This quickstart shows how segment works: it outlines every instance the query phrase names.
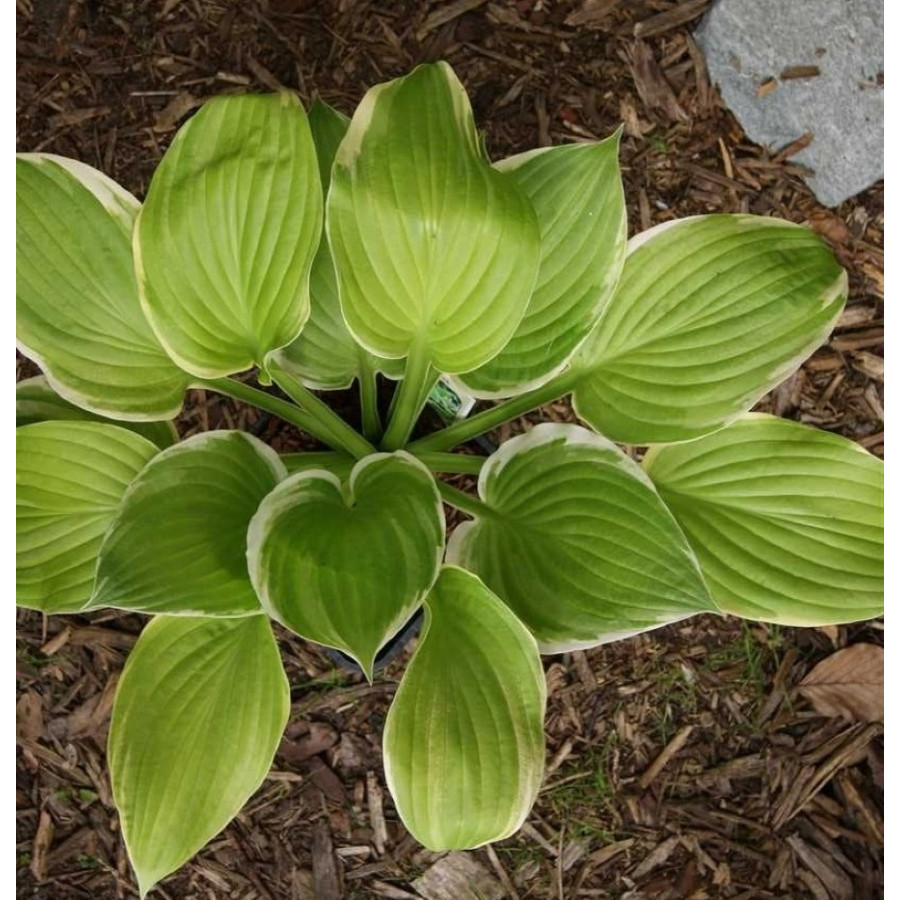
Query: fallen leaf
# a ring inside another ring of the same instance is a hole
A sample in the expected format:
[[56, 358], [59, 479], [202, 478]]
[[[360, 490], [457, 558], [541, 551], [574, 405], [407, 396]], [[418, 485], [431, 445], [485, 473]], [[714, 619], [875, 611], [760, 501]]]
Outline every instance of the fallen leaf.
[[44, 733], [43, 708], [41, 697], [33, 691], [26, 691], [18, 700], [16, 706], [16, 715], [17, 737], [36, 742]]
[[798, 687], [798, 691], [806, 697], [820, 714], [828, 716], [842, 716], [851, 721], [884, 721], [884, 649], [874, 644], [855, 644], [831, 655], [814, 667]]

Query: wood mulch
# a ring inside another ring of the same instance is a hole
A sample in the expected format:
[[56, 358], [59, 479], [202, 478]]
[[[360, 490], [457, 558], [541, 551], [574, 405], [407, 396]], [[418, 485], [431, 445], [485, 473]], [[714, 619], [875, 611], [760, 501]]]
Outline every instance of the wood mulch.
[[[794, 689], [815, 663], [839, 647], [859, 642], [883, 643], [882, 623], [798, 630], [704, 616], [606, 647], [545, 659], [549, 690], [547, 775], [537, 805], [520, 834], [491, 848], [443, 855], [423, 851], [401, 826], [382, 779], [380, 733], [403, 663], [392, 663], [372, 687], [339, 669], [314, 647], [279, 631], [293, 699], [292, 719], [269, 778], [232, 825], [157, 890], [160, 898], [331, 899], [342, 898], [627, 898], [631, 900], [790, 898], [845, 900], [883, 896], [883, 745], [880, 726], [818, 717]], [[366, 88], [428, 60], [447, 58], [465, 83], [494, 158], [542, 145], [605, 137], [624, 121], [621, 159], [632, 232], [675, 217], [719, 211], [778, 215], [822, 233], [850, 274], [851, 300], [831, 340], [758, 407], [842, 434], [883, 456], [883, 184], [831, 211], [816, 204], [792, 158], [799, 145], [772, 152], [749, 143], [711, 85], [691, 34], [708, 0], [457, 0], [425, 3], [294, 0], [18, 0], [18, 149], [58, 153], [92, 163], [140, 196], [178, 124], [206, 98], [224, 92], [296, 89], [307, 103], [314, 93], [350, 113]], [[20, 610], [17, 621], [17, 896], [59, 899], [136, 897], [111, 800], [103, 750], [116, 678], [144, 620], [114, 612], [51, 618]], [[251, 427], [283, 451], [307, 445], [295, 433], [253, 412], [197, 392], [178, 423], [183, 434], [218, 427]], [[568, 405], [558, 402], [500, 430], [497, 441], [540, 419], [572, 420]]]

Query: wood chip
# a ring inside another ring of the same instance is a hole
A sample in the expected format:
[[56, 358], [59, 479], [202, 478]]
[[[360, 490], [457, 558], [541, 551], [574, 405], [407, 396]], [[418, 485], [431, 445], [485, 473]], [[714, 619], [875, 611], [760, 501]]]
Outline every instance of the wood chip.
[[685, 745], [693, 730], [693, 726], [689, 725], [682, 728], [668, 744], [639, 779], [638, 783], [642, 789], [646, 789], [655, 779], [670, 761]]
[[313, 876], [315, 887], [315, 896], [320, 900], [341, 900], [343, 895], [339, 877], [336, 857], [334, 853], [330, 830], [326, 820], [320, 819], [313, 828], [312, 854]]
[[663, 34], [698, 17], [704, 13], [710, 4], [710, 0], [683, 0], [672, 8], [636, 23], [633, 32], [636, 38], [645, 38]]
[[812, 78], [820, 76], [821, 72], [819, 67], [814, 65], [798, 65], [783, 69], [780, 74], [780, 79], [785, 80]]
[[372, 842], [379, 856], [384, 855], [385, 848], [388, 842], [388, 835], [383, 810], [383, 792], [373, 772], [369, 771], [366, 779], [369, 816], [373, 831]]
[[436, 862], [421, 876], [412, 882], [412, 887], [425, 900], [501, 900], [505, 893], [504, 885], [471, 853], [459, 852], [451, 852]]
[[672, 836], [659, 843], [645, 859], [629, 873], [629, 877], [636, 881], [648, 874], [655, 869], [666, 862], [679, 845], [681, 839], [677, 836]]
[[54, 825], [48, 810], [41, 810], [38, 825], [32, 845], [32, 857], [29, 867], [32, 874], [37, 881], [41, 882], [46, 878], [48, 857], [54, 834]]
[[584, 26], [596, 28], [604, 23], [619, 4], [621, 0], [584, 0], [579, 6], [565, 18], [565, 24], [576, 27]]
[[674, 92], [664, 76], [649, 44], [637, 39], [632, 47], [632, 73], [638, 93], [648, 109], [660, 111], [670, 118], [680, 121], [687, 121], [689, 117], [679, 104]]
[[428, 33], [466, 13], [483, 5], [488, 0], [453, 0], [453, 2], [447, 2], [440, 5], [426, 18], [422, 26], [417, 33], [417, 39], [422, 40]]

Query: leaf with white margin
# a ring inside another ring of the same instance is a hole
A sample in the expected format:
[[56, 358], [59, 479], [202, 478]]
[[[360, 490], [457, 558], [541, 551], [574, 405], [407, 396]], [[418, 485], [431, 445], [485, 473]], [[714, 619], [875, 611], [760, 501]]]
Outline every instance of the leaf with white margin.
[[680, 529], [642, 469], [608, 440], [575, 425], [543, 424], [507, 442], [487, 460], [479, 476], [478, 491], [486, 507], [483, 515], [456, 528], [448, 547], [447, 559], [476, 573], [532, 631], [544, 653], [556, 653], [610, 642], [705, 611], [715, 611], [692, 551]]
[[108, 757], [113, 794], [125, 842], [143, 899], [155, 884], [186, 862], [233, 819], [267, 776], [290, 713], [289, 687], [270, 624], [264, 616], [234, 619], [157, 616], [145, 627], [128, 659], [116, 693], [108, 742]]
[[98, 421], [120, 426], [146, 438], [162, 450], [178, 441], [178, 434], [172, 421], [122, 422], [109, 419], [76, 406], [63, 398], [52, 388], [45, 375], [38, 375], [16, 383], [16, 427], [43, 421]]
[[286, 479], [262, 502], [249, 527], [247, 556], [252, 581], [265, 612], [302, 637], [340, 650], [354, 657], [371, 681], [374, 660], [380, 648], [398, 632], [421, 603], [437, 576], [444, 550], [445, 523], [441, 501], [433, 477], [424, 465], [407, 453], [373, 454], [356, 463], [346, 483], [326, 470], [303, 471]]
[[127, 487], [158, 450], [151, 442], [129, 430], [114, 425], [93, 422], [53, 421], [25, 425], [16, 429], [16, 604], [50, 613], [72, 612], [80, 609], [91, 595], [98, 552], [104, 535], [113, 520]]
[[184, 369], [202, 378], [221, 377], [263, 364], [266, 354], [293, 341], [309, 315], [308, 283], [310, 267], [321, 236], [323, 203], [316, 155], [305, 112], [294, 94], [224, 96], [212, 99], [180, 129], [154, 175], [135, 230], [135, 261], [143, 308], [162, 344]]
[[336, 266], [342, 310], [350, 331], [371, 353], [391, 359], [417, 355], [445, 374], [469, 371], [488, 361], [507, 343], [524, 314], [535, 283], [540, 253], [539, 229], [532, 206], [511, 177], [492, 168], [483, 153], [464, 89], [446, 62], [419, 66], [411, 74], [370, 89], [359, 105], [335, 158], [327, 204], [327, 231]]
[[823, 241], [809, 229], [776, 219], [744, 215], [710, 215], [666, 223], [631, 239], [622, 276], [599, 324], [574, 357], [571, 365], [579, 377], [572, 398], [578, 416], [612, 440], [636, 444], [687, 440], [715, 430], [741, 414], [792, 372], [827, 336], [844, 307], [848, 278]]
[[110, 607], [148, 613], [203, 616], [242, 616], [262, 612], [249, 577], [246, 560], [246, 529], [263, 499], [287, 473], [276, 452], [251, 435], [236, 431], [214, 431], [197, 435], [159, 454], [142, 472], [128, 490], [100, 548], [95, 589], [88, 608]]
[[48, 154], [18, 154], [16, 164], [17, 343], [22, 352], [41, 366], [54, 389], [72, 404], [102, 415], [130, 421], [168, 419], [179, 413], [189, 378], [165, 353], [141, 310], [133, 266], [131, 243], [134, 220], [140, 208], [138, 200], [106, 176], [81, 162]]
[[883, 462], [843, 437], [768, 415], [749, 414], [714, 434], [686, 444], [651, 449], [643, 464], [693, 546], [713, 597], [724, 611], [747, 618], [799, 626], [838, 624], [882, 616], [884, 611], [883, 508]]
[[[403, 362], [372, 356], [355, 340], [348, 330], [341, 311], [336, 275], [328, 242], [324, 237], [319, 246], [310, 274], [310, 316], [299, 336], [278, 353], [279, 363], [299, 377], [306, 386], [318, 390], [347, 389], [365, 368], [373, 371], [382, 371], [395, 378], [403, 375]], [[317, 98], [311, 107], [308, 118], [317, 153], [323, 189], [326, 196], [330, 183], [330, 172], [336, 151], [347, 130], [350, 119]]]
[[444, 567], [425, 604], [426, 617], [417, 650], [403, 677], [385, 723], [383, 742], [386, 780], [401, 819], [412, 835], [429, 850], [469, 849], [506, 838], [520, 829], [538, 794], [544, 767], [543, 719], [546, 702], [545, 680], [536, 643], [521, 622], [476, 576], [455, 567]]
[[479, 398], [509, 397], [533, 389], [560, 371], [596, 324], [614, 290], [624, 264], [627, 233], [626, 209], [618, 162], [620, 131], [605, 141], [536, 149], [494, 164], [499, 171], [509, 172], [532, 202], [541, 228], [540, 268], [537, 283], [525, 315], [512, 338], [497, 356], [476, 370], [458, 378], [470, 393]]

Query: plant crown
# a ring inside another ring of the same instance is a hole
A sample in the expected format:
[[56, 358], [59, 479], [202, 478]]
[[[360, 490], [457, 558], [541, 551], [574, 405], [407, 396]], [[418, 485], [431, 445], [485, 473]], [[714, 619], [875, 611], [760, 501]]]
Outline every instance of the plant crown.
[[[619, 137], [536, 150], [491, 163], [463, 88], [448, 65], [439, 62], [369, 90], [350, 120], [318, 100], [307, 114], [292, 94], [214, 98], [181, 128], [159, 165], [143, 203], [87, 164], [43, 153], [17, 158], [17, 334], [20, 347], [45, 373], [18, 385], [17, 603], [52, 614], [111, 607], [152, 615], [119, 681], [107, 747], [114, 797], [142, 895], [193, 855], [234, 817], [267, 775], [290, 712], [290, 694], [270, 621], [353, 657], [371, 680], [376, 654], [424, 604], [424, 626], [383, 729], [385, 775], [398, 812], [411, 834], [430, 849], [471, 848], [514, 834], [534, 803], [543, 772], [545, 685], [539, 654], [590, 647], [708, 611], [791, 625], [823, 625], [883, 614], [882, 462], [844, 438], [748, 410], [825, 340], [845, 305], [848, 278], [821, 240], [802, 226], [750, 215], [710, 215], [669, 222], [629, 240], [617, 157]], [[204, 388], [255, 405], [318, 437], [331, 451], [280, 456], [249, 433], [219, 430], [178, 441], [172, 422], [188, 388]], [[542, 423], [484, 456], [446, 452], [519, 415], [567, 395], [585, 426]], [[409, 436], [440, 379], [464, 394], [502, 401], [415, 441]], [[315, 393], [359, 384], [364, 433], [354, 431]], [[378, 375], [398, 382], [385, 428], [375, 399]], [[434, 477], [453, 472], [478, 475], [477, 496]], [[470, 517], [445, 543], [444, 503]], [[652, 445], [640, 465], [616, 444]], [[252, 369], [259, 387], [234, 377]]]

